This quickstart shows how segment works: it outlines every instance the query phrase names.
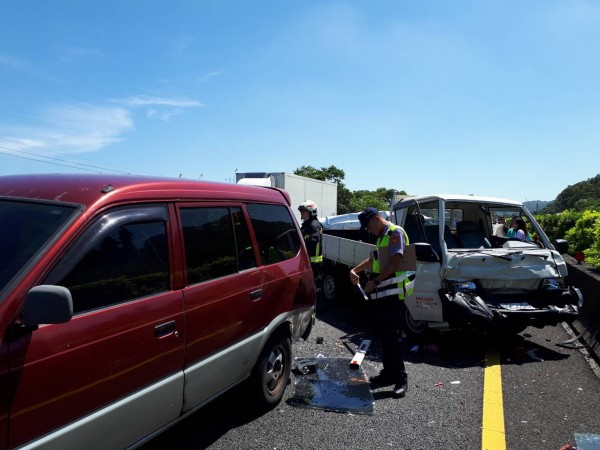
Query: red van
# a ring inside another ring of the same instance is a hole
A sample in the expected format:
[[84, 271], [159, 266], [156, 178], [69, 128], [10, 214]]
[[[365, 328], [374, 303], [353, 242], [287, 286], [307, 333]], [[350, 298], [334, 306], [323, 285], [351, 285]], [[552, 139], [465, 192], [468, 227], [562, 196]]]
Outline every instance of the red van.
[[280, 401], [291, 373], [291, 341], [309, 335], [314, 315], [315, 289], [310, 263], [286, 192], [277, 189], [171, 179], [101, 175], [31, 175], [0, 177], [0, 387], [0, 448], [114, 449], [140, 445], [248, 377], [258, 405], [270, 407]]

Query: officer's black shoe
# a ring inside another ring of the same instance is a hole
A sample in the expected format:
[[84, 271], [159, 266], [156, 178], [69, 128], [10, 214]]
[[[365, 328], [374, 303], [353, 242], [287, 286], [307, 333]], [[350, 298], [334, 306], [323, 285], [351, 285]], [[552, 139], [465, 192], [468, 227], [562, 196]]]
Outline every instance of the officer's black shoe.
[[395, 381], [394, 380], [391, 375], [387, 375], [389, 374], [383, 369], [378, 375], [370, 377], [369, 379], [370, 383], [382, 385], [391, 384]]
[[401, 398], [405, 396], [407, 392], [408, 388], [407, 379], [404, 379], [404, 380], [396, 384], [395, 386], [392, 394], [394, 398]]

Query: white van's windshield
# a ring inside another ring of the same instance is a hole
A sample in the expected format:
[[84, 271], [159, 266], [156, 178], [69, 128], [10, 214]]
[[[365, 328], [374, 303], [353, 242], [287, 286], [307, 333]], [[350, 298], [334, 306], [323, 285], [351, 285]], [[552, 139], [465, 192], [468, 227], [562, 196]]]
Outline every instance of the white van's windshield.
[[47, 203], [9, 200], [0, 200], [0, 293], [9, 283], [34, 257], [68, 220], [74, 215], [77, 210], [76, 206], [51, 204]]
[[[442, 250], [439, 236], [443, 236], [446, 250], [459, 252], [475, 249], [491, 249], [500, 248], [505, 249], [534, 247], [539, 248], [548, 247], [547, 239], [531, 215], [523, 208], [518, 205], [504, 204], [499, 202], [453, 199], [445, 199], [442, 220], [440, 216], [441, 206], [440, 200], [430, 200], [420, 203], [414, 202], [406, 206], [406, 210], [398, 209], [395, 218], [404, 217], [404, 226], [411, 243], [428, 242], [439, 255]], [[398, 212], [402, 211], [402, 217]]]

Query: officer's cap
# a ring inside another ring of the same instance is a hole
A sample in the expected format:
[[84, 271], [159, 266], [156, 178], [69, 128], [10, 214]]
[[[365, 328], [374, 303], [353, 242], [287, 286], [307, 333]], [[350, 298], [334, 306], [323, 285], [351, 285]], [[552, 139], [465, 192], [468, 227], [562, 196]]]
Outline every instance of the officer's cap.
[[375, 208], [371, 207], [367, 207], [359, 214], [358, 218], [360, 222], [362, 230], [363, 229], [365, 229], [370, 219], [375, 216], [378, 215], [378, 210]]

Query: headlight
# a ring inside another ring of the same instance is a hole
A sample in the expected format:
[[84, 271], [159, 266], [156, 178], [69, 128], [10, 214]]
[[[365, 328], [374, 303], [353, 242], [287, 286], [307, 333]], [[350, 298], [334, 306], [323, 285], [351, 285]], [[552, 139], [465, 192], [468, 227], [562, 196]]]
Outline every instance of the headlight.
[[475, 292], [477, 288], [475, 282], [470, 280], [464, 281], [453, 281], [449, 280], [447, 283], [448, 287], [451, 291], [458, 292]]
[[562, 278], [547, 278], [549, 279], [544, 279], [540, 282], [539, 289], [544, 290], [555, 290], [562, 289], [564, 285], [564, 279]]

